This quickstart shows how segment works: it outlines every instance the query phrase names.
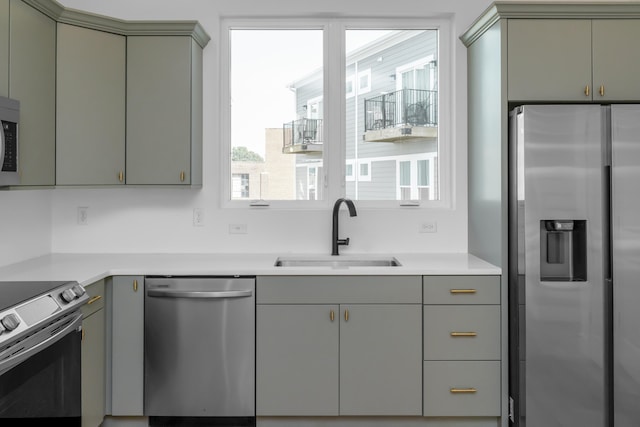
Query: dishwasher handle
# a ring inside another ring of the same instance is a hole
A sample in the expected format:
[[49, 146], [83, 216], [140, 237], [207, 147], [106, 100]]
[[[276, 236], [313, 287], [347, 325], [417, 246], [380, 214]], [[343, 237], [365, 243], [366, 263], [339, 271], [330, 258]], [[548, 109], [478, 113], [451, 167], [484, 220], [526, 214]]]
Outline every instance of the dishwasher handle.
[[224, 291], [192, 291], [186, 290], [164, 289], [148, 289], [146, 294], [150, 297], [181, 298], [227, 299], [232, 298], [239, 298], [250, 297], [254, 294], [252, 290]]

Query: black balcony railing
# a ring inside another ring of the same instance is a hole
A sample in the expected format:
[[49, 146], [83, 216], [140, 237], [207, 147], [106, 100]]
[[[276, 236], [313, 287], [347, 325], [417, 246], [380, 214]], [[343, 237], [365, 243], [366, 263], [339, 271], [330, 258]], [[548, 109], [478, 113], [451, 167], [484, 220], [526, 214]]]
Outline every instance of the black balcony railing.
[[392, 127], [411, 126], [429, 126], [433, 127], [437, 126], [437, 91], [412, 89], [403, 89], [397, 91], [381, 95], [374, 98], [365, 99], [364, 103], [365, 117], [365, 131], [378, 130]]
[[311, 145], [323, 144], [323, 128], [321, 119], [310, 119], [304, 118], [283, 124], [283, 150], [291, 151], [292, 148], [304, 150], [306, 146]]

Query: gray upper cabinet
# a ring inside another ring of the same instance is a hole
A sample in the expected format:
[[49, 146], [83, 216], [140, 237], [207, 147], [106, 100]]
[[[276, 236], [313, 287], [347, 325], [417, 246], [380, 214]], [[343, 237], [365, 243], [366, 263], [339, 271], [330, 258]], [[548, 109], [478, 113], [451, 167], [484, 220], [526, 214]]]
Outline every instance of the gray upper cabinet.
[[583, 101], [591, 99], [591, 20], [548, 20], [518, 19], [508, 21], [508, 95], [510, 100]]
[[71, 25], [58, 23], [57, 80], [57, 128], [56, 185], [110, 185], [124, 183], [125, 152], [125, 126], [126, 40], [123, 36]]
[[19, 165], [20, 186], [51, 186], [55, 184], [56, 86], [56, 24], [54, 20], [19, 0], [10, 0], [10, 15], [2, 14], [1, 21], [6, 16], [10, 16], [9, 75], [9, 96], [20, 101], [20, 142]]
[[637, 42], [640, 38], [640, 20], [592, 20], [593, 42], [593, 70], [594, 100], [611, 101], [635, 101], [640, 100], [640, 81], [638, 77], [640, 73], [640, 46]]
[[0, 80], [0, 96], [8, 96], [9, 92], [9, 67], [7, 67], [9, 55], [9, 30], [10, 26], [9, 21], [9, 12], [10, 0], [0, 0], [0, 62]]
[[640, 49], [636, 42], [640, 36], [640, 20], [570, 19], [510, 19], [508, 23], [508, 98], [513, 101], [567, 101], [584, 102], [623, 101], [640, 99], [640, 85], [636, 79], [640, 69]]
[[128, 36], [127, 44], [127, 184], [194, 185], [202, 185], [201, 165], [202, 161], [202, 49], [191, 36]]

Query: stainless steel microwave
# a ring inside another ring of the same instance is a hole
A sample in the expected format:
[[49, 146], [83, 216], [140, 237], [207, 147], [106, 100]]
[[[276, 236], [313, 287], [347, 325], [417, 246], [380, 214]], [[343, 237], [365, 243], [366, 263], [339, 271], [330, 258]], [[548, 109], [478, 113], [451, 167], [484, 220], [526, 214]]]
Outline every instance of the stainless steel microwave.
[[19, 184], [18, 164], [19, 154], [19, 137], [18, 133], [19, 115], [19, 101], [4, 97], [0, 97], [0, 186], [5, 186]]

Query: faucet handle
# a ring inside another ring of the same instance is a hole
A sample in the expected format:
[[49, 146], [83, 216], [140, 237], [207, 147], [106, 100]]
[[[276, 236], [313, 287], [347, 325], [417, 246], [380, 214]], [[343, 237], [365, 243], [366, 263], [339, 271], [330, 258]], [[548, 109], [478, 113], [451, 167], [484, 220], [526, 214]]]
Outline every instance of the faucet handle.
[[337, 242], [338, 245], [349, 245], [350, 239], [351, 238], [347, 238], [345, 239], [338, 239]]

